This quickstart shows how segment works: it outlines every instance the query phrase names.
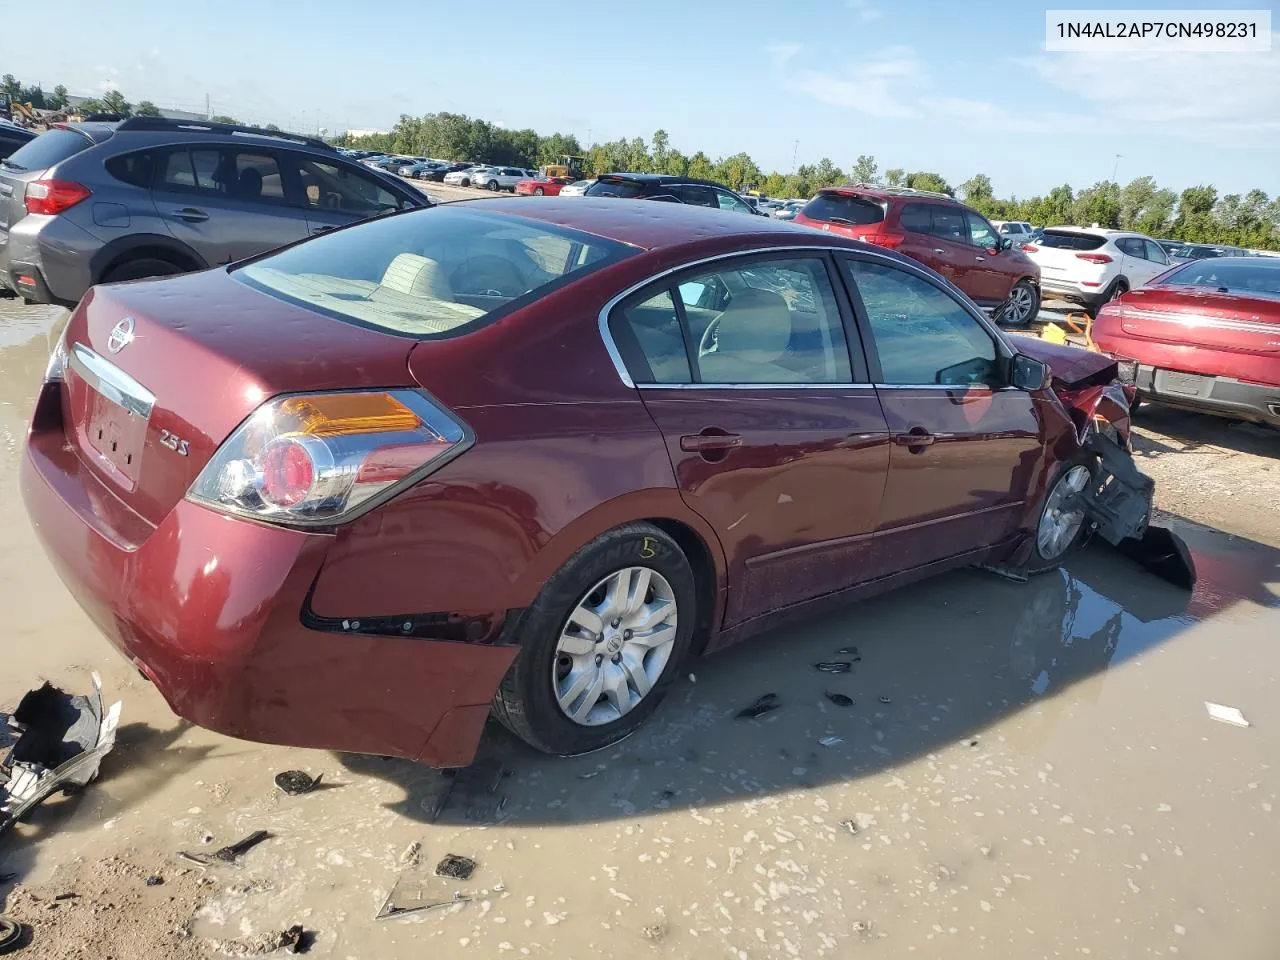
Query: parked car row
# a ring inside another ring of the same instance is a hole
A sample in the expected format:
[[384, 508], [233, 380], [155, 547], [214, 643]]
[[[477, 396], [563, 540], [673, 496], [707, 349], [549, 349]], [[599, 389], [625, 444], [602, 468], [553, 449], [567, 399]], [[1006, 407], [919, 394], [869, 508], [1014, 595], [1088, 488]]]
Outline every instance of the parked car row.
[[378, 172], [344, 156], [322, 140], [237, 125], [173, 120], [159, 117], [136, 117], [117, 122], [64, 123], [35, 137], [0, 162], [0, 285], [30, 301], [74, 306], [93, 284], [180, 273], [243, 260], [271, 249], [369, 217], [400, 210], [432, 206], [430, 199], [397, 177]]

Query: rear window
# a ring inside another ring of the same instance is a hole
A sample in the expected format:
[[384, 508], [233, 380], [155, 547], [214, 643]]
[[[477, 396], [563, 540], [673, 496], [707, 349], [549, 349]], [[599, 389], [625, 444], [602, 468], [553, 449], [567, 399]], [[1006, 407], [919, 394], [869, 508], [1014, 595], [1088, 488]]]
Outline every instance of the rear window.
[[563, 284], [570, 275], [578, 275], [633, 254], [632, 247], [564, 228], [476, 211], [442, 208], [373, 220], [268, 255], [234, 270], [232, 275], [264, 292], [346, 321], [385, 331], [423, 338], [452, 335], [523, 306]]
[[871, 200], [834, 193], [819, 193], [803, 207], [802, 212], [805, 217], [817, 220], [854, 225], [865, 225], [883, 222], [885, 212], [882, 206]]
[[1272, 264], [1260, 257], [1256, 263], [1251, 257], [1247, 260], [1214, 258], [1194, 261], [1174, 271], [1162, 280], [1160, 284], [1173, 284], [1201, 286], [1231, 293], [1280, 297], [1280, 262]]
[[28, 170], [44, 170], [77, 154], [92, 145], [92, 140], [72, 130], [62, 129], [55, 129], [43, 133], [21, 147], [8, 158], [8, 166]]
[[586, 190], [586, 196], [633, 198], [639, 197], [643, 192], [645, 184], [634, 181], [626, 180], [600, 179]]
[[1104, 236], [1089, 233], [1061, 230], [1045, 230], [1042, 236], [1038, 242], [1040, 246], [1045, 247], [1084, 251], [1097, 249], [1105, 244], [1106, 240]]

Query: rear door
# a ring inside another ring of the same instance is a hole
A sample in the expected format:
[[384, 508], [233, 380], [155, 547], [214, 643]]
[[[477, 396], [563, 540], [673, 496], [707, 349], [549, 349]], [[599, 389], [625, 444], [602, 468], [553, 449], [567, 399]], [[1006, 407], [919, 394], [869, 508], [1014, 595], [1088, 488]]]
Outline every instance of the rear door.
[[866, 381], [863, 354], [855, 340], [851, 356], [841, 302], [827, 256], [800, 252], [729, 259], [658, 280], [620, 304], [611, 317], [610, 330], [647, 408], [664, 435], [683, 499], [714, 527], [728, 558], [729, 582], [726, 623], [737, 623], [784, 606], [825, 594], [876, 575], [874, 533], [889, 459], [887, 427], [875, 392]]
[[232, 263], [305, 237], [309, 228], [305, 212], [289, 202], [279, 156], [276, 151], [259, 148], [191, 145], [171, 149], [161, 154], [161, 164], [153, 192], [157, 210], [171, 234], [196, 250], [211, 265]]
[[285, 152], [283, 156], [290, 176], [296, 179], [297, 187], [289, 192], [305, 212], [308, 230], [312, 234], [321, 233], [352, 222], [400, 209], [405, 202], [379, 181], [377, 177], [351, 165], [318, 159], [305, 154]]
[[925, 240], [925, 257], [922, 261], [967, 292], [973, 281], [971, 274], [975, 266], [974, 255], [968, 239], [968, 226], [961, 208], [937, 204], [924, 204], [931, 218], [930, 234]]
[[877, 385], [892, 444], [889, 474], [876, 533], [883, 539], [878, 552], [886, 573], [918, 567], [1001, 541], [1016, 531], [1029, 490], [1044, 465], [1038, 398], [1006, 384], [1006, 352], [990, 327], [935, 281], [907, 267], [849, 255], [842, 263], [863, 327], [871, 374]]

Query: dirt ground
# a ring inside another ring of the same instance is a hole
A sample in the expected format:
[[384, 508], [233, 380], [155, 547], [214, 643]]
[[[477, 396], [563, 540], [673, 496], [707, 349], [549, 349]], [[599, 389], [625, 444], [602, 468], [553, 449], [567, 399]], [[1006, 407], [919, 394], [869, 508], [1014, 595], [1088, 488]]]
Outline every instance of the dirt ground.
[[[83, 692], [94, 669], [124, 708], [117, 747], [85, 793], [48, 802], [0, 844], [0, 910], [29, 925], [29, 944], [16, 956], [139, 960], [268, 955], [286, 929], [301, 924], [310, 956], [343, 960], [484, 956], [649, 958], [1156, 956], [1274, 958], [1279, 941], [1280, 835], [1276, 820], [1280, 739], [1280, 434], [1155, 408], [1140, 413], [1139, 457], [1158, 485], [1158, 504], [1194, 549], [1202, 581], [1189, 597], [1100, 547], [1086, 550], [1059, 573], [1018, 585], [981, 572], [960, 572], [766, 636], [689, 668], [650, 725], [626, 743], [594, 756], [565, 761], [536, 755], [495, 727], [487, 732], [480, 765], [453, 778], [397, 761], [273, 747], [226, 739], [177, 721], [151, 687], [102, 641], [63, 589], [33, 538], [16, 489], [20, 446], [59, 312], [0, 300], [0, 595], [6, 629], [0, 708], [45, 678]], [[177, 855], [207, 853], [261, 828], [271, 836], [233, 863], [202, 869]], [[319, 790], [292, 798], [274, 788], [273, 775], [289, 768], [324, 776]], [[397, 900], [417, 894], [444, 905], [390, 919], [374, 919], [398, 881]], [[810, 666], [852, 643], [861, 658], [850, 676], [828, 678]], [[433, 879], [430, 869], [449, 852], [478, 862], [469, 881]], [[1240, 729], [1208, 718], [1205, 700], [1239, 707], [1253, 726]], [[776, 693], [782, 707], [754, 721], [734, 716], [763, 693]], [[852, 697], [852, 707], [831, 702], [828, 691]]]

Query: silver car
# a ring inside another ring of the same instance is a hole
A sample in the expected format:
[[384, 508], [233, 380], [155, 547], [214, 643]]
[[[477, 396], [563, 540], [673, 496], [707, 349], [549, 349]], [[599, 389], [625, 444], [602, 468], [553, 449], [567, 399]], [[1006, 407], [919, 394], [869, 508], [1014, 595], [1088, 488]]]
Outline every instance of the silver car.
[[397, 171], [399, 176], [415, 179], [419, 179], [424, 175], [436, 170], [448, 164], [441, 161], [429, 160], [425, 160], [408, 164], [400, 167]]
[[446, 174], [443, 181], [445, 184], [464, 187], [473, 185], [474, 179], [491, 169], [485, 165], [477, 164], [462, 170]]
[[493, 191], [501, 190], [514, 192], [516, 184], [523, 180], [535, 178], [537, 173], [528, 169], [503, 166], [495, 166], [473, 177], [472, 185]]
[[588, 188], [595, 182], [594, 179], [582, 179], [569, 184], [563, 187], [558, 196], [565, 197], [571, 197], [584, 196]]

